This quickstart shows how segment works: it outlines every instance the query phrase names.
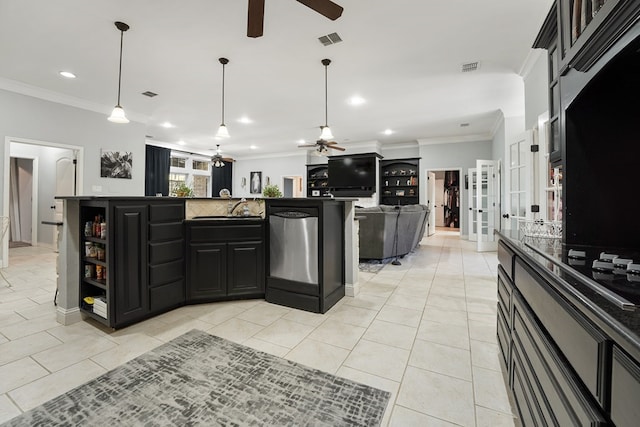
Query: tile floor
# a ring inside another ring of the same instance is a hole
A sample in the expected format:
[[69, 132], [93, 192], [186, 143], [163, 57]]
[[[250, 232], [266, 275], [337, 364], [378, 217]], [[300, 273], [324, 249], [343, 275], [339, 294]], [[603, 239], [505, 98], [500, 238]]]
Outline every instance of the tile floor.
[[435, 235], [424, 239], [416, 251], [403, 259], [401, 266], [386, 265], [378, 274], [360, 273], [361, 293], [355, 298], [345, 297], [324, 316], [270, 304], [260, 300], [207, 304], [184, 307], [117, 331], [106, 330], [90, 320], [65, 327], [56, 323], [53, 302], [55, 287], [55, 254], [43, 248], [18, 248], [10, 250], [10, 267], [2, 271], [13, 286], [0, 283], [0, 422], [7, 420], [103, 373], [193, 328], [197, 328], [263, 351], [392, 392], [392, 397], [383, 422], [384, 426], [510, 426], [517, 425], [500, 370], [495, 333], [497, 257], [495, 253], [476, 253], [472, 243], [462, 240], [455, 233], [440, 231]]

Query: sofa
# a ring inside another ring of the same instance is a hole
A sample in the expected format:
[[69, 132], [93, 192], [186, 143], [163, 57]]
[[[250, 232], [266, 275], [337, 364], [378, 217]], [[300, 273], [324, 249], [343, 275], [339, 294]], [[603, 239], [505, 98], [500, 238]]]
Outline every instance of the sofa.
[[[364, 259], [383, 259], [407, 254], [417, 247], [424, 234], [429, 212], [428, 206], [422, 205], [413, 205], [395, 206], [381, 205], [376, 207], [362, 208], [355, 208], [355, 214], [359, 221], [359, 258]], [[395, 246], [396, 226], [397, 224], [397, 251]]]

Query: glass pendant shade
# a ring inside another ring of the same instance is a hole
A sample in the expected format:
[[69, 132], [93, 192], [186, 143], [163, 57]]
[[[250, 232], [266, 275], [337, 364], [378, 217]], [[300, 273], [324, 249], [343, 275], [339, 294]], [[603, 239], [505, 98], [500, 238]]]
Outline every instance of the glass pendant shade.
[[227, 128], [225, 124], [221, 124], [216, 134], [216, 137], [225, 138], [229, 138], [230, 136]]
[[125, 117], [125, 112], [121, 106], [117, 105], [118, 106], [115, 106], [108, 120], [115, 123], [129, 123], [129, 120]]
[[327, 141], [332, 140], [334, 137], [329, 126], [322, 126], [321, 129], [321, 134], [319, 138], [319, 139]]
[[220, 167], [224, 167], [225, 165], [223, 161], [219, 160], [215, 160], [213, 163], [213, 166], [218, 168]]

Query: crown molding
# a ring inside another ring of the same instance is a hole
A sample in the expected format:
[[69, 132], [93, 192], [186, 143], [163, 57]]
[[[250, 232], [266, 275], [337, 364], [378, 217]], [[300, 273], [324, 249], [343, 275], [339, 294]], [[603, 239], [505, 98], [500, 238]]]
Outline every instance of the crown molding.
[[503, 112], [501, 110], [491, 128], [490, 135], [491, 133], [491, 139], [494, 139], [499, 129], [505, 121], [505, 117]]
[[481, 134], [463, 135], [457, 136], [445, 137], [421, 138], [417, 140], [419, 146], [454, 143], [470, 142], [485, 141], [489, 141], [494, 138], [488, 133], [483, 133]]
[[[107, 117], [111, 112], [114, 106], [108, 106], [96, 103], [90, 101], [31, 85], [17, 81], [0, 77], [0, 88], [12, 92], [48, 101], [73, 107], [106, 115]], [[141, 123], [145, 123], [149, 121], [149, 116], [129, 111], [126, 112], [129, 120]]]
[[523, 80], [527, 78], [533, 69], [535, 65], [545, 51], [542, 49], [530, 49], [518, 73], [523, 79]]

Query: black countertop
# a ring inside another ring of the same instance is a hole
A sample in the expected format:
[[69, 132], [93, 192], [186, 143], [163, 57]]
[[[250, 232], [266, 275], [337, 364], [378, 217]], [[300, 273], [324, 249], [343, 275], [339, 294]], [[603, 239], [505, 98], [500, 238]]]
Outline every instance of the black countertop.
[[497, 233], [500, 238], [549, 282], [562, 296], [614, 340], [621, 347], [633, 356], [636, 360], [640, 360], [640, 308], [634, 310], [623, 309], [593, 289], [590, 279], [567, 263], [563, 253], [562, 243], [556, 239], [526, 237], [515, 231], [506, 230]]

